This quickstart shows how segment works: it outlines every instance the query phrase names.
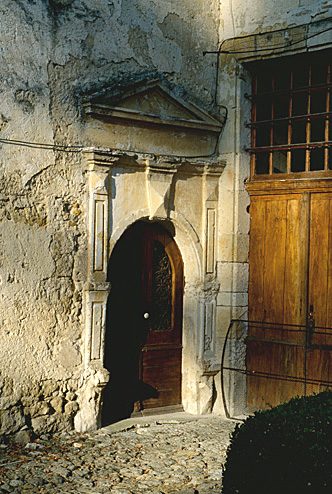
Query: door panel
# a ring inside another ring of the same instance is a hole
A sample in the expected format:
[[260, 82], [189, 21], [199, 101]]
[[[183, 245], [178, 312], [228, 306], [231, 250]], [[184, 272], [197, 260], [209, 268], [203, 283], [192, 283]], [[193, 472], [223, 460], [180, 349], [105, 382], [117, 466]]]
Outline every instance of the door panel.
[[[272, 200], [266, 202], [265, 245], [264, 268], [264, 321], [282, 323], [284, 318], [284, 295], [285, 267], [286, 236], [287, 226], [287, 200]], [[277, 291], [276, 287], [281, 287]]]
[[326, 389], [330, 389], [332, 380], [332, 367], [331, 350], [325, 350], [321, 348], [310, 348], [309, 346], [307, 353], [307, 361], [306, 365], [307, 369], [307, 376], [308, 383], [306, 387], [306, 394], [310, 394], [317, 393]]
[[[309, 295], [308, 304], [313, 306], [313, 311], [315, 315], [316, 326], [327, 327], [332, 327], [332, 302], [331, 298], [332, 292], [332, 234], [331, 217], [332, 203], [331, 194], [312, 194], [310, 206], [310, 231], [309, 284]], [[316, 337], [316, 343], [325, 344], [325, 337]]]
[[[306, 317], [306, 295], [307, 285], [306, 281], [307, 265], [307, 232], [308, 210], [308, 195], [303, 195], [294, 197], [287, 201], [286, 245], [285, 246], [285, 278], [283, 290], [284, 294], [284, 314], [283, 323], [288, 324], [304, 324]], [[286, 332], [283, 336], [283, 340], [297, 341], [299, 343], [304, 343], [303, 335], [299, 333], [292, 333]]]
[[303, 375], [304, 355], [304, 348], [296, 345], [304, 343], [304, 335], [286, 324], [302, 324], [305, 320], [305, 283], [303, 279], [303, 271], [305, 271], [306, 218], [307, 198], [299, 194], [253, 197], [250, 208], [251, 220], [250, 243], [249, 320], [259, 322], [264, 324], [249, 324], [247, 343], [247, 369], [249, 373], [247, 381], [247, 403], [249, 407], [262, 408], [277, 404], [303, 392], [303, 385], [295, 380]]
[[[329, 286], [331, 286], [329, 263], [329, 242], [331, 234], [330, 229], [330, 200], [329, 195], [323, 194], [312, 194], [310, 208], [310, 227], [309, 270], [309, 305], [313, 305], [313, 311], [315, 315], [316, 326], [327, 327], [329, 307]], [[323, 343], [320, 337], [318, 343]]]
[[[250, 253], [249, 264], [250, 268], [249, 287], [249, 319], [253, 321], [263, 321], [265, 316], [264, 311], [264, 270], [265, 248], [265, 236], [266, 214], [266, 201], [255, 200], [255, 198], [251, 199], [250, 212], [251, 217], [250, 234]], [[260, 329], [256, 329], [256, 335], [261, 336]]]
[[[332, 194], [311, 194], [310, 209], [309, 280], [308, 281], [309, 288], [308, 303], [308, 307], [314, 315], [316, 327], [311, 339], [311, 347], [308, 351], [306, 372], [308, 380], [315, 382], [307, 386], [307, 392], [310, 394], [319, 392], [327, 388], [320, 382], [328, 382], [332, 379], [331, 358], [331, 350], [323, 348], [332, 345], [332, 331], [329, 329], [332, 325], [332, 228], [331, 220], [332, 218]], [[321, 348], [314, 348], [318, 346]]]
[[182, 314], [183, 270], [182, 260], [178, 248], [169, 233], [158, 225], [145, 224], [143, 233], [144, 241], [144, 256], [142, 262], [142, 287], [143, 299], [142, 304], [143, 314], [149, 314], [149, 318], [145, 320], [145, 326], [144, 330], [146, 335], [141, 353], [140, 366], [140, 379], [145, 383], [158, 389], [158, 397], [148, 400], [140, 400], [135, 410], [175, 405], [181, 404], [181, 370]]

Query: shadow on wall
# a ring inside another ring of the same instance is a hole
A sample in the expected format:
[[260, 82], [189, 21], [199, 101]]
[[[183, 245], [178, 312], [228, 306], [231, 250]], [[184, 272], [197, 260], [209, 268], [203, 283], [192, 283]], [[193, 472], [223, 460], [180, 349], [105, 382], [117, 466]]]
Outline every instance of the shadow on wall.
[[136, 235], [139, 228], [139, 223], [127, 229], [117, 243], [110, 258], [108, 279], [111, 283], [111, 290], [108, 301], [107, 310], [105, 353], [104, 365], [110, 372], [110, 380], [103, 393], [102, 426], [106, 425], [129, 417], [134, 410], [134, 404], [145, 399], [158, 397], [158, 391], [154, 388], [139, 380], [139, 366], [140, 350], [144, 344], [146, 335], [144, 320], [141, 316], [142, 299], [141, 288], [141, 256], [142, 248], [138, 243], [139, 235]]

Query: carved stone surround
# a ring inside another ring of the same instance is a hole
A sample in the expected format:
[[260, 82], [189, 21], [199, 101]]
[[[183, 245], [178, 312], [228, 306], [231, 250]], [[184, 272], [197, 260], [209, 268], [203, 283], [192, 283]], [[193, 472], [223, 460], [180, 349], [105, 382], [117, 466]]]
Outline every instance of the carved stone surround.
[[225, 165], [213, 155], [225, 120], [225, 111], [219, 118], [189, 101], [177, 97], [170, 88], [157, 78], [124, 88], [116, 95], [109, 90], [100, 95], [92, 95], [85, 101], [87, 142], [93, 142], [82, 152], [87, 173], [88, 235], [88, 277], [85, 289], [85, 372], [86, 394], [82, 412], [75, 425], [78, 430], [87, 430], [100, 426], [100, 418], [102, 389], [112, 377], [104, 367], [104, 354], [107, 301], [110, 289], [107, 279], [108, 260], [114, 246], [126, 229], [137, 220], [166, 221], [174, 230], [174, 239], [180, 250], [184, 264], [185, 286], [184, 294], [182, 396], [184, 409], [198, 414], [204, 411], [200, 404], [199, 375], [217, 373], [219, 358], [215, 353], [216, 345], [215, 317], [218, 288], [216, 278], [218, 209], [218, 182]]
[[[107, 266], [111, 249], [126, 228], [137, 219], [142, 218], [153, 220], [171, 220], [179, 232], [175, 238], [179, 246], [184, 261], [186, 278], [184, 320], [186, 320], [186, 307], [190, 306], [192, 313], [196, 314], [193, 327], [186, 328], [184, 322], [184, 352], [192, 358], [191, 347], [196, 348], [196, 358], [202, 363], [197, 366], [207, 374], [215, 374], [219, 369], [219, 359], [215, 352], [215, 315], [218, 286], [215, 282], [216, 270], [216, 246], [218, 199], [218, 181], [224, 167], [224, 163], [216, 162], [190, 162], [186, 159], [147, 155], [89, 148], [84, 151], [88, 176], [89, 232], [89, 278], [86, 284], [85, 298], [86, 304], [86, 345], [85, 349], [86, 375], [99, 397], [97, 401], [100, 403], [101, 391], [108, 381], [109, 375], [103, 364], [106, 323], [106, 307], [110, 287], [107, 281]], [[111, 187], [114, 171], [120, 169], [135, 181], [135, 171], [144, 175], [144, 185], [142, 189], [142, 197], [146, 193], [145, 208], [139, 207], [123, 224], [120, 231], [116, 224], [110, 232], [112, 217], [112, 192]], [[203, 232], [197, 232], [185, 218], [181, 218], [181, 211], [174, 211], [174, 181], [180, 178], [183, 183], [190, 177], [198, 177], [204, 206], [198, 212], [203, 218]], [[95, 401], [91, 407], [91, 419], [88, 428], [99, 427], [99, 409]], [[188, 397], [186, 408], [196, 412], [195, 397]], [[192, 255], [193, 251], [197, 261], [193, 264]]]

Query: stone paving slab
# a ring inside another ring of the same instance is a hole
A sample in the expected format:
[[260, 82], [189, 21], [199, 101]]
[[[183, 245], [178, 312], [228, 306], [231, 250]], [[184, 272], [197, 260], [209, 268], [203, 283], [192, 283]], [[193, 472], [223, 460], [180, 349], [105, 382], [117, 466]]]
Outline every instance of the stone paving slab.
[[34, 442], [21, 446], [10, 444], [0, 444], [0, 494], [33, 494], [37, 493], [50, 494], [72, 493], [79, 494], [141, 494], [145, 493], [170, 494], [209, 494], [221, 492], [222, 466], [225, 461], [229, 437], [235, 426], [235, 422], [216, 416], [193, 416], [184, 413], [129, 419], [93, 432], [82, 434], [71, 432], [52, 437], [42, 436]]

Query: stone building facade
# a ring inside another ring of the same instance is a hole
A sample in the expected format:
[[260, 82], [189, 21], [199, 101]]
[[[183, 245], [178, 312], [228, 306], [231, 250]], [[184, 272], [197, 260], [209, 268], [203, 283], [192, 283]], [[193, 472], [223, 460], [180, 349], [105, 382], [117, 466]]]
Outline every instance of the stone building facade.
[[[112, 252], [132, 225], [141, 222], [165, 228], [177, 247], [183, 267], [183, 310], [181, 314], [181, 397], [178, 404], [191, 413], [224, 413], [220, 390], [220, 361], [224, 338], [231, 319], [245, 315], [248, 307], [249, 196], [244, 185], [250, 174], [250, 130], [244, 125], [250, 118], [251, 101], [244, 96], [251, 91], [250, 62], [331, 48], [331, 5], [328, 1], [298, 0], [256, 2], [234, 0], [228, 4], [215, 0], [166, 1], [152, 0], [3, 0], [0, 9], [1, 56], [0, 113], [0, 275], [1, 293], [0, 316], [0, 434], [14, 434], [25, 428], [37, 433], [72, 428], [83, 431], [100, 426], [104, 401], [103, 391], [113, 376], [105, 364], [109, 321], [113, 314], [108, 312]], [[129, 297], [121, 307], [124, 313], [132, 310], [133, 300]], [[126, 367], [126, 349], [120, 348]]]

